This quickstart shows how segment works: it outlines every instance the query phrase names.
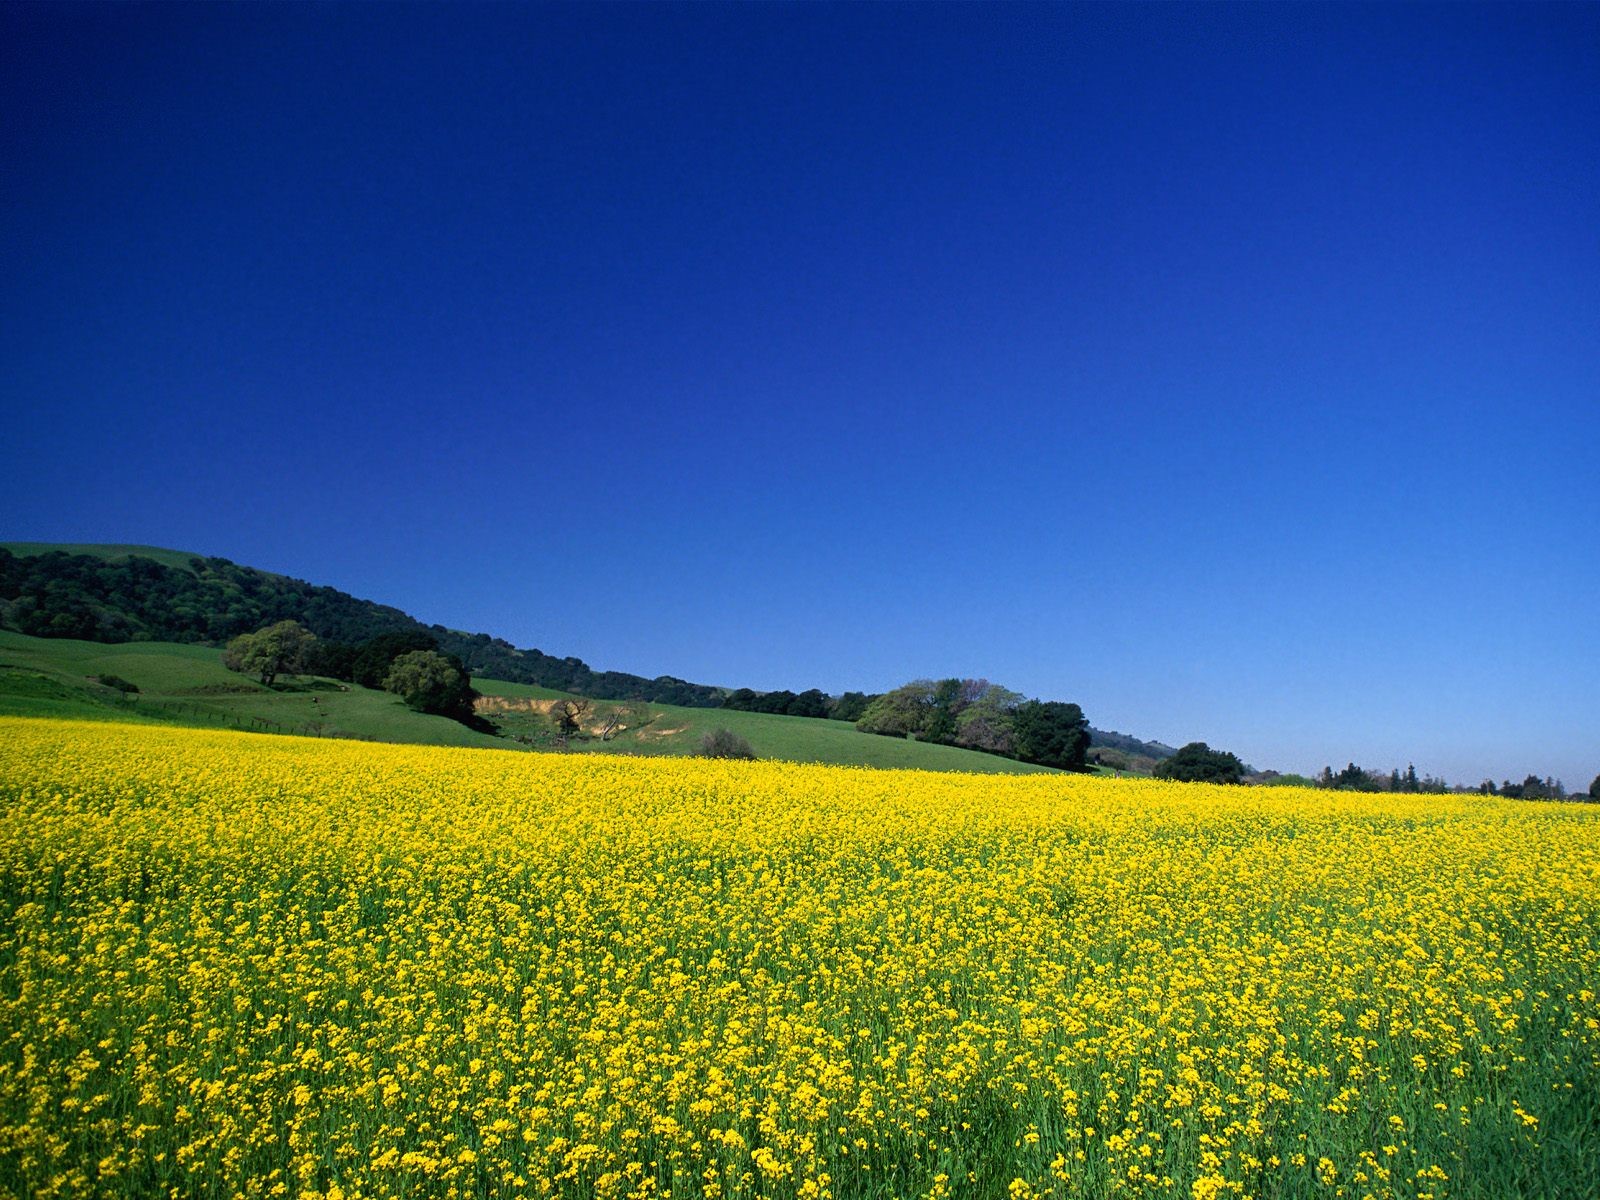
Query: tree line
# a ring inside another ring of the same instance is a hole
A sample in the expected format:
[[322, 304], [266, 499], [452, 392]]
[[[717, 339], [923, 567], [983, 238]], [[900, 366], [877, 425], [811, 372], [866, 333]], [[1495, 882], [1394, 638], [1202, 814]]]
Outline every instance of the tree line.
[[359, 644], [323, 641], [297, 622], [287, 619], [250, 633], [241, 634], [230, 640], [223, 652], [223, 664], [230, 670], [255, 675], [265, 686], [273, 686], [280, 676], [309, 674], [327, 677], [395, 693], [413, 710], [449, 717], [467, 724], [480, 725], [473, 708], [478, 695], [471, 686], [469, 674], [458, 656], [440, 651], [437, 641], [427, 634], [408, 632], [383, 634]]
[[747, 688], [737, 688], [723, 697], [722, 707], [739, 711], [853, 722], [859, 719], [869, 703], [878, 697], [853, 690], [833, 697], [816, 688], [797, 693], [787, 689], [765, 692], [757, 692]]
[[1444, 779], [1427, 775], [1419, 776], [1414, 765], [1409, 765], [1403, 774], [1397, 767], [1387, 772], [1365, 769], [1352, 763], [1336, 772], [1328, 765], [1307, 783], [1324, 789], [1369, 792], [1385, 792], [1419, 794], [1438, 794], [1449, 793], [1457, 790]]
[[1074, 771], [1085, 771], [1090, 738], [1089, 726], [1079, 704], [1031, 699], [985, 679], [919, 679], [867, 700], [854, 724], [858, 730], [882, 736], [902, 737], [975, 750], [1025, 762]]
[[1387, 771], [1365, 769], [1351, 762], [1338, 771], [1327, 765], [1313, 778], [1275, 775], [1269, 782], [1282, 784], [1291, 783], [1337, 790], [1378, 793], [1425, 794], [1451, 794], [1474, 793], [1532, 800], [1600, 800], [1600, 776], [1596, 777], [1587, 792], [1569, 793], [1561, 780], [1529, 774], [1520, 784], [1508, 779], [1497, 785], [1493, 779], [1485, 779], [1475, 787], [1462, 787], [1451, 784], [1443, 778], [1425, 774], [1419, 775], [1414, 765], [1408, 765], [1404, 772], [1395, 767]]
[[1586, 792], [1568, 792], [1562, 781], [1548, 776], [1542, 779], [1529, 773], [1520, 784], [1507, 779], [1497, 786], [1492, 779], [1485, 779], [1477, 789], [1481, 794], [1496, 795], [1515, 799], [1600, 802], [1600, 774], [1593, 780]]

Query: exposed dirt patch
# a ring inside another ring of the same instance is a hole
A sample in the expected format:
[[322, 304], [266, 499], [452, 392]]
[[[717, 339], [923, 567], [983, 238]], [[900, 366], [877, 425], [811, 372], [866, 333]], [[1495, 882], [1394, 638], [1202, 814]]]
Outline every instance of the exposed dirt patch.
[[517, 711], [548, 714], [556, 701], [548, 699], [527, 698], [496, 696], [480, 696], [474, 703], [474, 711], [480, 713], [510, 712]]
[[[580, 725], [583, 734], [610, 742], [631, 729], [641, 735], [654, 717], [647, 711], [640, 711], [630, 704], [598, 712], [591, 711]], [[481, 715], [512, 713], [524, 713], [549, 716], [559, 700], [548, 699], [496, 696], [481, 696], [474, 702], [474, 711]], [[677, 730], [668, 730], [661, 733], [680, 732]]]

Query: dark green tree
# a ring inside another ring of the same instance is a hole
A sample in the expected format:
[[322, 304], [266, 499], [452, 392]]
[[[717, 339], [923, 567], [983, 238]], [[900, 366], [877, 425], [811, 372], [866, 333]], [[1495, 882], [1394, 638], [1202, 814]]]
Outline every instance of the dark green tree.
[[1347, 767], [1336, 773], [1325, 770], [1321, 785], [1339, 790], [1374, 792], [1383, 790], [1380, 780], [1364, 769], [1351, 762]]
[[1203, 742], [1193, 742], [1182, 747], [1173, 755], [1158, 762], [1154, 769], [1155, 777], [1184, 782], [1200, 782], [1224, 784], [1239, 784], [1246, 773], [1244, 764], [1232, 753], [1213, 749]]
[[472, 692], [468, 678], [457, 660], [433, 650], [415, 650], [401, 655], [394, 660], [383, 682], [384, 689], [400, 696], [409, 707], [417, 711], [460, 718], [471, 712]]
[[352, 682], [355, 662], [359, 652], [359, 646], [344, 642], [319, 640], [313, 645], [306, 658], [305, 673]]
[[1519, 787], [1520, 798], [1527, 800], [1565, 799], [1565, 789], [1561, 783], [1549, 776], [1541, 780], [1537, 775], [1529, 774]]
[[830, 719], [849, 722], [858, 721], [871, 701], [876, 698], [857, 691], [847, 691], [830, 702], [828, 713]]
[[1600, 801], [1600, 775], [1597, 775], [1595, 779], [1590, 785], [1588, 791], [1589, 797], [1594, 800]]
[[381, 634], [360, 644], [352, 665], [351, 680], [361, 686], [372, 688], [384, 688], [386, 679], [395, 660], [408, 653], [419, 651], [438, 651], [439, 644], [436, 638], [419, 630]]
[[957, 732], [957, 716], [965, 706], [962, 679], [948, 678], [935, 682], [930, 706], [923, 728], [918, 735], [920, 740], [944, 744], [954, 744]]
[[296, 621], [284, 620], [253, 633], [241, 634], [230, 641], [224, 651], [223, 662], [228, 669], [257, 675], [264, 685], [271, 686], [280, 674], [298, 674], [304, 670], [306, 659], [315, 641], [314, 636]]
[[818, 689], [810, 689], [795, 696], [788, 704], [785, 711], [790, 716], [813, 718], [826, 718], [828, 709], [827, 696]]
[[1016, 757], [1023, 761], [1074, 771], [1086, 770], [1086, 757], [1090, 742], [1088, 723], [1079, 705], [1065, 702], [1029, 700], [1016, 707], [1013, 719], [1014, 746]]

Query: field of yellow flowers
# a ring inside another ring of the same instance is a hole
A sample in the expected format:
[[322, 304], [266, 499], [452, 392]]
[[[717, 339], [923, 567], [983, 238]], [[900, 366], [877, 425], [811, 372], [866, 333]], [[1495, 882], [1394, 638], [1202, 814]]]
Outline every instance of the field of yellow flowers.
[[21, 1197], [1150, 1197], [1596, 1197], [1600, 1187], [1600, 812], [1481, 798], [1412, 798], [1065, 777], [955, 776], [776, 764], [554, 756], [345, 743], [192, 730], [5, 719], [0, 734], [0, 1194]]

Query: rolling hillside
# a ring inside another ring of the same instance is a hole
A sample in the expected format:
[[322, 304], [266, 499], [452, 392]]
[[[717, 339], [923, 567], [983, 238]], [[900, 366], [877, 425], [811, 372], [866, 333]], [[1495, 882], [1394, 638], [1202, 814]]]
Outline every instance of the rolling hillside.
[[[651, 679], [619, 671], [595, 671], [580, 659], [518, 648], [499, 638], [424, 624], [401, 610], [297, 579], [183, 551], [139, 545], [0, 542], [0, 629], [67, 644], [98, 647], [93, 652], [61, 650], [52, 660], [111, 662], [132, 654], [139, 669], [148, 666], [143, 647], [212, 647], [281, 619], [297, 620], [324, 641], [352, 645], [383, 634], [424, 633], [465, 665], [479, 690], [493, 697], [503, 683], [592, 698], [602, 726], [622, 703], [699, 710], [671, 720], [633, 721], [631, 730], [615, 731], [602, 745], [611, 752], [687, 753], [710, 728], [725, 727], [749, 739], [760, 754], [810, 761], [978, 770], [1021, 770], [1020, 766], [952, 747], [877, 738], [865, 745], [850, 724], [721, 708], [727, 689], [664, 676]], [[222, 677], [187, 684], [161, 701], [162, 705], [189, 704], [196, 719], [252, 722], [295, 730], [330, 729], [341, 735], [470, 745], [496, 741], [458, 726], [429, 735], [433, 718], [391, 712], [396, 702], [379, 693], [365, 700], [334, 682], [273, 691], [224, 672]], [[1146, 774], [1172, 747], [1090, 728], [1097, 759], [1108, 770]], [[56, 685], [29, 684], [39, 704], [50, 698], [68, 708], [138, 705], [82, 683], [85, 675], [127, 673], [113, 666], [61, 671], [70, 695], [55, 695]], [[488, 704], [489, 716], [530, 746], [548, 745], [547, 718], [525, 705], [540, 695], [508, 696]], [[198, 651], [220, 673], [214, 654]]]
[[[45, 639], [0, 630], [0, 714], [163, 723], [406, 743], [541, 750], [559, 749], [545, 706], [570, 693], [507, 681], [474, 679], [485, 700], [480, 711], [500, 729], [499, 735], [486, 734], [444, 718], [415, 713], [389, 693], [312, 677], [293, 678], [271, 688], [224, 668], [215, 648], [156, 642], [107, 644], [68, 639]], [[665, 755], [693, 754], [703, 735], [721, 726], [747, 739], [759, 757], [847, 765], [988, 773], [1036, 773], [1043, 768], [957, 748], [864, 734], [841, 722], [637, 702], [597, 701], [584, 737], [570, 742], [571, 752]], [[113, 675], [140, 689], [129, 695], [96, 680]], [[598, 732], [612, 714], [619, 715], [618, 731], [607, 741]]]
[[[722, 727], [746, 739], [759, 757], [814, 763], [990, 773], [1038, 773], [1050, 769], [955, 747], [862, 733], [846, 722], [735, 711], [627, 702], [596, 702], [593, 714], [583, 722], [587, 740], [572, 742], [571, 750], [652, 755], [694, 754], [703, 736]], [[525, 738], [534, 747], [554, 749], [558, 744], [547, 707], [563, 693], [494, 680], [473, 681], [483, 698], [478, 711], [496, 724], [507, 738]], [[617, 728], [607, 741], [603, 732], [615, 716]]]

